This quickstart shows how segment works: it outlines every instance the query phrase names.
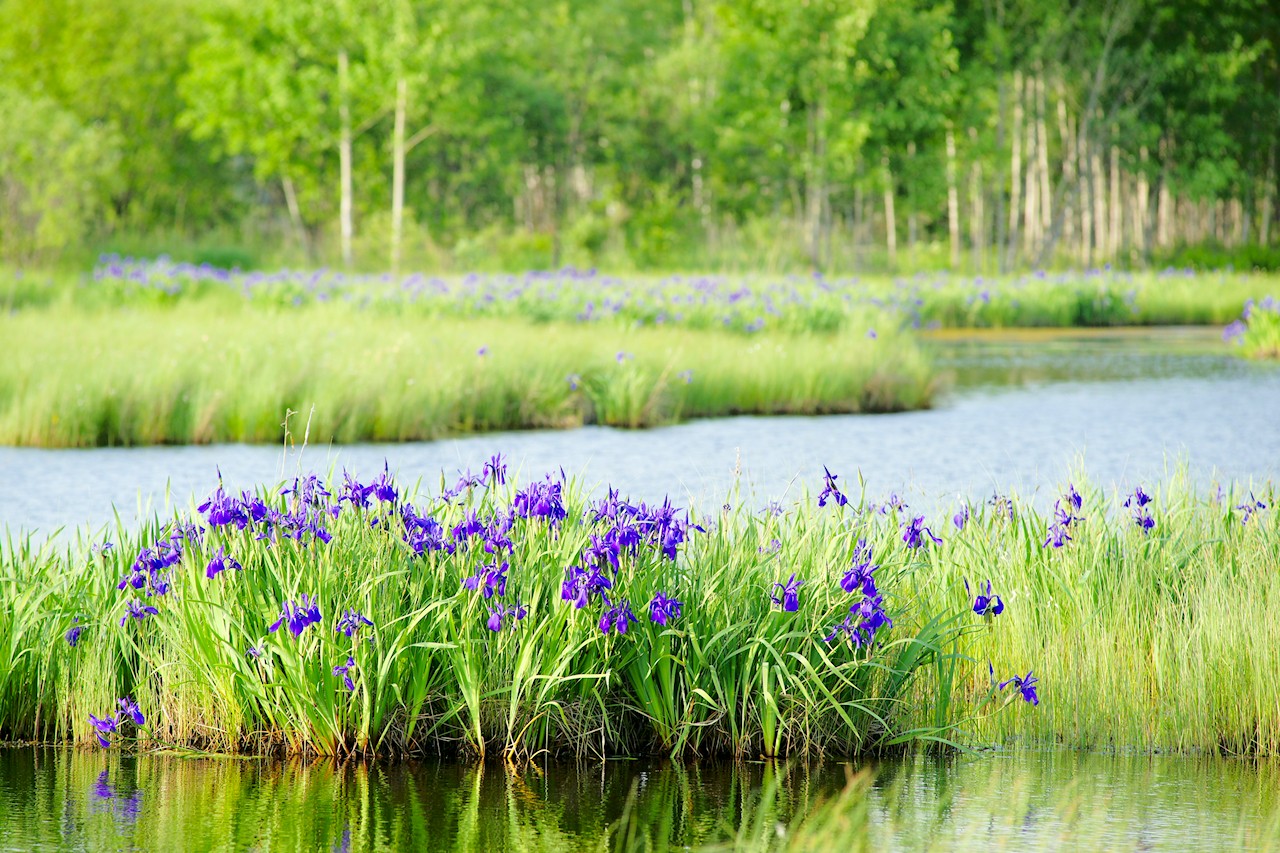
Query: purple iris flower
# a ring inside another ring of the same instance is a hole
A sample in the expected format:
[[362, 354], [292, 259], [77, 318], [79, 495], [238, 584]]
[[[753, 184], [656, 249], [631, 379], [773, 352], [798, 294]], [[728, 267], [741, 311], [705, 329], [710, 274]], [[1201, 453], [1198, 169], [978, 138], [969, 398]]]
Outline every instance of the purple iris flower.
[[953, 522], [958, 531], [963, 531], [970, 518], [970, 509], [966, 503], [953, 517]]
[[344, 501], [357, 508], [366, 508], [369, 504], [369, 498], [375, 488], [371, 485], [363, 485], [344, 469], [344, 484], [339, 494], [339, 504]]
[[364, 627], [372, 627], [373, 623], [359, 612], [351, 610], [344, 610], [335, 628], [335, 631], [343, 634], [349, 638], [353, 637]]
[[1070, 509], [1077, 510], [1082, 509], [1082, 497], [1075, 488], [1073, 484], [1069, 483], [1066, 495], [1064, 496], [1067, 500]]
[[210, 579], [214, 578], [217, 574], [227, 569], [233, 569], [238, 570], [242, 569], [242, 565], [233, 557], [226, 555], [224, 549], [220, 546], [207, 565], [206, 570], [206, 577]]
[[562, 600], [573, 602], [575, 609], [581, 609], [588, 604], [592, 595], [597, 594], [603, 594], [604, 590], [611, 589], [613, 585], [611, 580], [602, 574], [598, 568], [585, 569], [576, 565], [568, 567], [566, 574], [566, 579], [562, 584]]
[[64, 638], [70, 646], [75, 647], [77, 644], [84, 629], [84, 626], [79, 625], [80, 618], [77, 616], [73, 618], [73, 626], [66, 631]]
[[486, 345], [478, 348], [476, 353], [478, 357], [484, 357], [488, 354], [489, 350], [488, 346]]
[[500, 453], [493, 456], [485, 463], [482, 475], [493, 485], [505, 485], [507, 477], [507, 465]]
[[553, 527], [568, 516], [563, 503], [563, 482], [554, 481], [548, 476], [545, 481], [532, 483], [523, 490], [518, 491], [514, 497], [510, 510], [517, 518], [545, 518]]
[[621, 636], [626, 633], [630, 624], [637, 624], [638, 620], [632, 611], [628, 600], [624, 599], [617, 604], [610, 607], [602, 616], [599, 625], [601, 632], [606, 635], [614, 628]]
[[781, 597], [771, 593], [770, 598], [774, 604], [782, 606], [785, 612], [795, 612], [799, 609], [798, 590], [806, 581], [796, 579], [794, 572], [785, 584], [780, 582], [774, 584], [772, 588], [781, 590]]
[[872, 596], [876, 594], [876, 588], [873, 573], [880, 565], [873, 563], [872, 550], [864, 538], [860, 538], [854, 550], [852, 566], [841, 579], [840, 586], [847, 593], [852, 593], [860, 587], [865, 595]]
[[505, 595], [509, 563], [505, 561], [499, 566], [496, 562], [479, 566], [475, 575], [463, 579], [463, 586], [472, 591], [480, 590], [483, 584], [483, 596], [487, 599], [492, 598], [495, 593], [500, 597]]
[[566, 378], [566, 380], [569, 385], [571, 391], [575, 391], [578, 390], [581, 379], [581, 375], [574, 373], [576, 374], [569, 374]]
[[935, 535], [924, 523], [924, 516], [918, 516], [903, 525], [903, 532], [902, 539], [909, 549], [916, 549], [924, 545], [926, 536], [936, 545], [941, 545], [943, 540]]
[[309, 625], [319, 623], [322, 619], [318, 606], [318, 601], [303, 593], [298, 602], [286, 601], [282, 608], [280, 618], [267, 629], [274, 634], [286, 622], [289, 630], [297, 639]]
[[874, 641], [877, 630], [882, 627], [892, 627], [893, 623], [884, 609], [882, 596], [876, 594], [865, 596], [861, 602], [850, 607], [850, 614], [828, 634], [824, 638], [825, 642], [832, 643], [843, 633], [855, 647], [868, 646]]
[[119, 714], [119, 718], [122, 719], [126, 717], [131, 719], [136, 726], [143, 726], [145, 723], [145, 719], [138, 706], [132, 697], [126, 697], [118, 700], [118, 704], [120, 708]]
[[1080, 507], [1080, 497], [1073, 487], [1069, 487], [1069, 493], [1063, 497], [1067, 504], [1064, 508], [1062, 500], [1055, 502], [1054, 519], [1048, 528], [1047, 535], [1042, 547], [1063, 548], [1066, 543], [1072, 539], [1069, 530], [1074, 523], [1083, 520], [1082, 516], [1075, 515], [1074, 510]]
[[245, 652], [246, 657], [251, 660], [257, 660], [261, 658], [262, 652], [257, 648], [253, 646], [249, 646]]
[[486, 623], [489, 630], [498, 633], [506, 626], [513, 627], [528, 614], [528, 607], [518, 603], [512, 607], [499, 606], [490, 609], [490, 615]]
[[324, 499], [330, 497], [331, 493], [327, 490], [324, 483], [318, 476], [312, 474], [305, 477], [295, 479], [291, 488], [287, 487], [281, 490], [280, 494], [284, 496], [293, 494], [301, 504], [309, 506], [320, 506], [325, 503]]
[[124, 616], [121, 617], [120, 624], [123, 627], [130, 618], [142, 621], [149, 615], [158, 615], [158, 611], [154, 606], [146, 605], [140, 600], [135, 598], [126, 603]]
[[1016, 675], [998, 685], [998, 690], [1003, 691], [1007, 685], [1012, 684], [1020, 691], [1023, 699], [1030, 704], [1037, 705], [1039, 701], [1035, 686], [1038, 682], [1037, 678], [1033, 677], [1031, 670], [1025, 677]]
[[398, 498], [398, 494], [393, 484], [387, 463], [384, 460], [384, 472], [375, 480], [370, 484], [374, 497], [381, 502], [394, 504]]
[[824, 465], [824, 487], [819, 496], [818, 501], [818, 507], [824, 507], [828, 499], [834, 500], [836, 504], [842, 507], [847, 505], [848, 501], [847, 497], [840, 491], [836, 484], [838, 476], [831, 473], [828, 468]]
[[650, 604], [650, 620], [664, 627], [669, 621], [680, 617], [682, 613], [682, 603], [676, 599], [668, 597], [660, 591], [655, 594]]
[[342, 676], [344, 687], [349, 691], [355, 692], [355, 684], [350, 672], [356, 668], [356, 663], [353, 657], [349, 656], [345, 664], [334, 666], [332, 672], [334, 676]]
[[1248, 500], [1234, 508], [1243, 512], [1241, 521], [1242, 525], [1247, 525], [1254, 514], [1261, 510], [1267, 509], [1268, 505], [1264, 502], [1255, 498], [1251, 491]]
[[[980, 589], [980, 594], [974, 597], [973, 609], [974, 613], [983, 617], [1000, 615], [1005, 607], [999, 595], [993, 595], [991, 582], [988, 578]], [[972, 593], [966, 579], [964, 583], [967, 595]]]
[[98, 718], [92, 714], [89, 714], [89, 720], [95, 729], [95, 733], [100, 746], [104, 748], [109, 748], [111, 744], [108, 735], [118, 732], [118, 721], [116, 715], [111, 715], [101, 719]]
[[1124, 503], [1124, 507], [1130, 508], [1134, 523], [1147, 534], [1155, 525], [1155, 520], [1150, 510], [1145, 508], [1154, 500], [1143, 491], [1142, 487], [1138, 486], [1132, 495], [1128, 496]]

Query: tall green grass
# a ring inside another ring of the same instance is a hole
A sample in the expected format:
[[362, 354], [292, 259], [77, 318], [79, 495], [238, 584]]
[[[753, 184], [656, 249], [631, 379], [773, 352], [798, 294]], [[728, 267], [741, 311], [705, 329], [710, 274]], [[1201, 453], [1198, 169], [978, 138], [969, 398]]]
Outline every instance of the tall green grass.
[[[254, 527], [213, 531], [175, 567], [170, 595], [148, 599], [161, 614], [119, 627], [127, 593], [115, 589], [140, 548], [170, 534], [160, 523], [112, 535], [118, 547], [97, 556], [85, 547], [10, 542], [0, 557], [0, 675], [0, 735], [20, 739], [92, 741], [87, 715], [107, 713], [118, 696], [135, 695], [150, 720], [141, 742], [222, 750], [400, 754], [435, 753], [602, 756], [656, 752], [675, 756], [849, 754], [910, 742], [1014, 742], [1275, 755], [1280, 744], [1280, 534], [1274, 509], [1256, 510], [1245, 524], [1241, 493], [1205, 501], [1178, 479], [1156, 494], [1154, 529], [1144, 535], [1115, 498], [1090, 491], [1066, 548], [1043, 547], [1049, 519], [1016, 501], [1012, 520], [1003, 508], [977, 507], [963, 531], [933, 525], [946, 542], [911, 550], [904, 543], [898, 509], [817, 507], [807, 498], [780, 515], [741, 505], [701, 519], [707, 533], [692, 532], [676, 561], [646, 550], [625, 565], [612, 596], [629, 598], [642, 622], [624, 636], [600, 634], [600, 605], [578, 611], [560, 599], [560, 581], [602, 527], [584, 518], [584, 497], [571, 489], [564, 525], [517, 519], [508, 596], [530, 607], [516, 630], [488, 631], [486, 601], [460, 583], [493, 556], [479, 553], [412, 555], [386, 511], [345, 512], [331, 524], [331, 544], [259, 540]], [[872, 653], [822, 639], [856, 601], [837, 586], [860, 537], [872, 545], [892, 627], [881, 631]], [[285, 600], [318, 595], [324, 620], [297, 639], [266, 631]], [[484, 515], [505, 508], [506, 496], [476, 487], [464, 503], [432, 507], [446, 530], [472, 509]], [[989, 662], [998, 681], [1034, 669], [1040, 680], [1038, 708], [994, 689]], [[972, 613], [964, 587], [990, 578], [1006, 612], [986, 620]], [[658, 590], [684, 601], [684, 616], [665, 628], [648, 622], [646, 604]], [[794, 573], [804, 581], [799, 612], [785, 613], [770, 602], [771, 587]], [[347, 607], [364, 612], [377, 627], [354, 642], [333, 630], [336, 617]], [[205, 579], [205, 565], [215, 547], [225, 547], [245, 568]], [[350, 654], [358, 661], [354, 694], [330, 671]], [[74, 649], [61, 638], [77, 616], [86, 630]], [[250, 646], [267, 651], [257, 661], [245, 655]]]
[[714, 415], [883, 411], [928, 407], [936, 389], [930, 367], [912, 340], [887, 328], [879, 338], [653, 327], [593, 326], [512, 318], [434, 318], [321, 303], [297, 308], [195, 302], [98, 311], [55, 307], [0, 316], [0, 336], [7, 353], [0, 361], [0, 443], [50, 447], [225, 442], [275, 442], [287, 409], [313, 415], [311, 441], [406, 441], [493, 430], [576, 426], [588, 422], [637, 428]]
[[[912, 685], [948, 661], [948, 645], [964, 628], [956, 613], [936, 613], [910, 593], [909, 577], [921, 564], [915, 553], [891, 553], [895, 530], [885, 527], [874, 539], [887, 558], [879, 578], [896, 624], [871, 652], [819, 641], [857, 600], [838, 588], [858, 533], [840, 515], [805, 512], [763, 516], [745, 507], [707, 519], [675, 562], [646, 548], [624, 559], [611, 599], [628, 598], [641, 622], [624, 635], [600, 633], [600, 602], [580, 611], [560, 599], [567, 566], [583, 563], [582, 550], [610, 527], [585, 521], [582, 495], [568, 498], [568, 519], [556, 528], [541, 520], [515, 520], [507, 597], [488, 601], [461, 585], [490, 555], [474, 549], [413, 555], [389, 510], [347, 511], [331, 523], [332, 543], [258, 540], [259, 528], [213, 530], [175, 566], [170, 594], [147, 598], [162, 614], [118, 624], [132, 589], [116, 590], [141, 546], [171, 535], [157, 523], [135, 534], [117, 530], [115, 548], [99, 554], [15, 544], [0, 559], [0, 595], [10, 605], [0, 619], [0, 646], [10, 655], [0, 689], [0, 734], [14, 738], [87, 741], [87, 716], [112, 710], [116, 696], [135, 695], [151, 719], [142, 741], [222, 751], [412, 754], [427, 753], [603, 756], [654, 752], [680, 756], [851, 753], [947, 735], [949, 722], [943, 712], [910, 724]], [[267, 632], [284, 603], [304, 593], [318, 597], [324, 620], [297, 639]], [[473, 512], [505, 512], [505, 496], [476, 487], [465, 502], [431, 508], [446, 531]], [[770, 603], [770, 587], [795, 572], [807, 581], [800, 612], [786, 613]], [[486, 627], [489, 604], [526, 604], [530, 614], [513, 629], [494, 633]], [[684, 614], [665, 628], [648, 621], [648, 602], [658, 590], [683, 601]], [[333, 628], [339, 613], [348, 608], [362, 611], [377, 627], [352, 641]], [[223, 547], [245, 566], [207, 580], [204, 569], [215, 547]], [[351, 655], [357, 660], [356, 690], [349, 693], [331, 670]], [[74, 648], [61, 638], [77, 616], [86, 630]]]

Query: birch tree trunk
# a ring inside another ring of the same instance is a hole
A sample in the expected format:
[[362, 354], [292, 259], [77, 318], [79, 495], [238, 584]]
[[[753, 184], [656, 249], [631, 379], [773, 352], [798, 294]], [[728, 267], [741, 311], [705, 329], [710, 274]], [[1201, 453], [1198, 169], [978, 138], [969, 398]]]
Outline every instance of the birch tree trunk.
[[953, 127], [948, 123], [945, 136], [947, 163], [946, 174], [948, 198], [948, 224], [950, 247], [950, 265], [953, 272], [960, 268], [960, 237], [959, 204], [957, 182], [956, 147]]
[[393, 162], [390, 265], [392, 275], [398, 275], [400, 269], [404, 203], [405, 173], [405, 125], [407, 105], [407, 81], [402, 77], [397, 82], [397, 86], [393, 136]]
[[340, 136], [339, 145], [340, 171], [340, 246], [343, 265], [349, 267], [352, 261], [352, 238], [353, 234], [352, 217], [352, 138], [348, 98], [349, 80], [348, 55], [344, 49], [338, 55]]
[[1270, 228], [1273, 216], [1274, 198], [1274, 193], [1276, 182], [1276, 144], [1273, 140], [1270, 147], [1266, 177], [1266, 184], [1261, 200], [1259, 241], [1262, 246], [1270, 246]]
[[282, 188], [294, 236], [300, 248], [306, 253], [308, 249], [305, 229], [301, 217], [294, 186], [290, 177], [286, 176], [282, 178]]
[[1109, 166], [1110, 190], [1109, 213], [1110, 212], [1108, 253], [1110, 258], [1114, 260], [1118, 256], [1122, 240], [1122, 218], [1120, 160], [1119, 147], [1113, 143], [1110, 149], [1110, 162]]
[[1023, 135], [1022, 80], [1020, 72], [1015, 72], [1013, 87], [1013, 113], [1011, 133], [1012, 146], [1011, 159], [1010, 205], [1008, 227], [1008, 244], [1003, 248], [1006, 254], [1006, 267], [1013, 265], [1019, 236], [1019, 223], [1021, 200], [1022, 176], [1021, 172], [1022, 160], [1021, 144]]
[[[970, 219], [969, 224], [970, 242], [974, 271], [979, 273], [985, 270], [985, 235], [983, 201], [983, 178], [981, 161], [975, 157], [970, 169], [969, 189], [970, 199]], [[970, 126], [969, 133], [971, 142], [976, 150], [977, 129]]]
[[896, 227], [893, 178], [887, 153], [884, 152], [881, 160], [884, 184], [884, 201], [886, 236], [886, 244], [888, 265], [891, 269], [896, 267], [897, 255]]

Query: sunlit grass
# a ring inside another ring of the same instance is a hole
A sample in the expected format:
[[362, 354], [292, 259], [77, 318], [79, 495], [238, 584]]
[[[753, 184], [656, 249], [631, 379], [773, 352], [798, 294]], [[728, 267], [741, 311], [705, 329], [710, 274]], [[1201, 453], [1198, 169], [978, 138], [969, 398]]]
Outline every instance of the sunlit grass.
[[599, 327], [508, 318], [431, 318], [316, 304], [302, 309], [192, 302], [166, 308], [144, 307], [103, 311], [57, 308], [0, 316], [0, 337], [8, 351], [0, 363], [0, 443], [40, 447], [276, 441], [286, 409], [314, 415], [311, 442], [406, 441], [493, 430], [573, 426], [588, 422], [639, 428], [711, 415], [883, 411], [928, 407], [935, 391], [929, 365], [912, 340], [887, 330], [879, 337], [653, 328]]

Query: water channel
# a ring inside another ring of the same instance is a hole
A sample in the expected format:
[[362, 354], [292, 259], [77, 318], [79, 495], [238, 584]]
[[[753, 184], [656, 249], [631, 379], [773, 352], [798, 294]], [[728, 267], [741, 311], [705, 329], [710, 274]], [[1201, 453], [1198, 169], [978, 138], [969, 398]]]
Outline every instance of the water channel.
[[0, 448], [0, 527], [48, 534], [59, 528], [107, 525], [117, 511], [125, 524], [209, 493], [220, 470], [229, 488], [252, 487], [303, 471], [349, 470], [367, 475], [388, 463], [404, 483], [419, 478], [428, 490], [466, 469], [478, 472], [488, 456], [500, 451], [526, 478], [562, 468], [599, 489], [609, 484], [638, 499], [658, 500], [667, 495], [683, 505], [718, 506], [739, 486], [738, 501], [784, 500], [820, 482], [823, 464], [855, 481], [860, 473], [872, 498], [895, 492], [941, 507], [963, 495], [977, 499], [1010, 491], [1049, 507], [1066, 479], [1083, 475], [1103, 489], [1167, 479], [1180, 465], [1205, 490], [1215, 482], [1259, 482], [1280, 476], [1280, 368], [1235, 359], [1214, 329], [971, 333], [931, 339], [930, 345], [950, 387], [933, 410], [873, 416], [719, 418], [645, 431], [590, 427], [575, 430], [498, 433], [429, 443], [332, 446], [314, 445], [286, 457], [278, 446], [231, 445], [67, 450]]

